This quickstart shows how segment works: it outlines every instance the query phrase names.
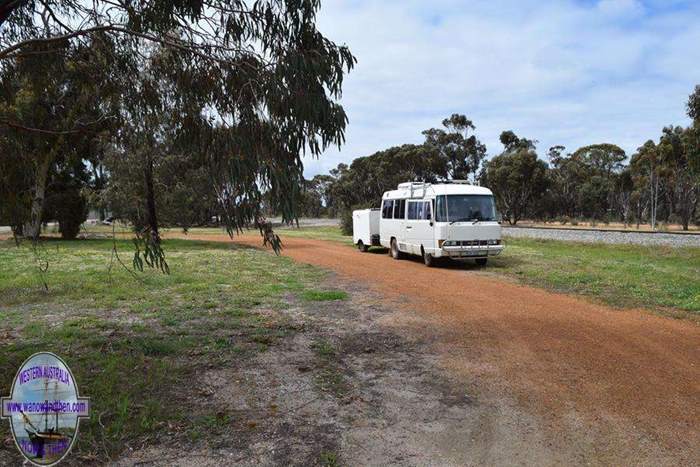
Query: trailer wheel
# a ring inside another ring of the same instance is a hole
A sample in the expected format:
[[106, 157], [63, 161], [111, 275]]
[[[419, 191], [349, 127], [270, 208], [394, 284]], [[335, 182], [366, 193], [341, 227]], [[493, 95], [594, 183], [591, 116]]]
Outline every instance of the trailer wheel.
[[477, 258], [475, 261], [478, 266], [486, 266], [488, 262], [488, 258]]
[[390, 247], [390, 255], [391, 255], [393, 259], [397, 260], [402, 259], [403, 255], [402, 254], [398, 248], [398, 243], [397, 245], [396, 239], [392, 238], [391, 240]]
[[363, 252], [367, 252], [369, 248], [368, 246], [364, 244], [362, 240], [359, 240], [357, 244], [359, 251], [365, 253]]

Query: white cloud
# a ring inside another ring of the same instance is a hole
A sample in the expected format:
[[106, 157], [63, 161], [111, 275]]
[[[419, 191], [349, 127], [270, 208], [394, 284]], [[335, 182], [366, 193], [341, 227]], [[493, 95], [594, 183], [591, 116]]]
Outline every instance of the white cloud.
[[331, 148], [318, 160], [305, 162], [307, 176], [328, 171], [336, 165], [394, 145], [422, 142], [421, 130], [436, 126], [452, 112], [464, 113], [476, 123], [478, 136], [487, 144], [490, 154], [499, 153], [498, 134], [506, 129], [540, 141], [540, 154], [556, 143], [572, 148], [603, 141], [619, 144], [629, 152], [650, 138], [657, 138], [663, 125], [686, 123], [684, 103], [695, 84], [700, 83], [700, 9], [677, 2], [606, 0], [598, 2], [515, 0], [508, 1], [406, 0], [327, 0], [321, 3], [320, 28], [331, 40], [349, 45], [359, 63], [347, 78], [342, 102], [350, 117], [346, 144], [340, 152]]

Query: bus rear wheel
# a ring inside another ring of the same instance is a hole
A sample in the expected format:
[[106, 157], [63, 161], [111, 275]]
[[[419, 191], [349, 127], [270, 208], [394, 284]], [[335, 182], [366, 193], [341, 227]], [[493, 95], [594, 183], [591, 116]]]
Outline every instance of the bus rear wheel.
[[475, 261], [478, 266], [486, 266], [488, 262], [488, 258], [477, 258]]
[[393, 259], [397, 260], [402, 259], [402, 254], [398, 248], [398, 243], [397, 245], [396, 239], [392, 239], [390, 245], [390, 255], [391, 255]]
[[367, 252], [369, 248], [368, 246], [364, 244], [362, 240], [359, 240], [357, 244], [359, 251], [365, 253], [363, 252]]

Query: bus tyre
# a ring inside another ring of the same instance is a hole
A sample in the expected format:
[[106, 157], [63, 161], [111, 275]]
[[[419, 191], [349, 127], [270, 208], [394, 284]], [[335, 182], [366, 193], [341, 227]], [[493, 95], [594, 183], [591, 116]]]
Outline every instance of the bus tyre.
[[359, 240], [357, 244], [359, 251], [364, 253], [368, 251], [368, 246], [365, 245], [362, 240]]
[[477, 258], [475, 261], [478, 266], [486, 266], [488, 261], [488, 258]]
[[435, 267], [436, 265], [437, 259], [430, 254], [423, 252], [423, 256], [424, 264], [428, 267]]
[[398, 260], [402, 258], [402, 254], [398, 248], [398, 245], [395, 238], [391, 240], [390, 249], [390, 253], [393, 259]]

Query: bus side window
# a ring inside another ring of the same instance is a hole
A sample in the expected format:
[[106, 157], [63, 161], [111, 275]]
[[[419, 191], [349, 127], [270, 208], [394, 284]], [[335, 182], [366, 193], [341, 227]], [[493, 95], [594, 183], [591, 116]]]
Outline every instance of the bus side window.
[[418, 219], [417, 214], [417, 207], [419, 203], [413, 202], [408, 202], [408, 219], [410, 220], [414, 220]]
[[405, 207], [406, 200], [398, 200], [396, 201], [395, 202], [395, 209], [394, 218], [399, 219], [405, 219], [406, 214]]
[[431, 220], [431, 203], [432, 202], [429, 201], [425, 202], [424, 211], [424, 218], [427, 220]]
[[386, 219], [390, 219], [392, 218], [393, 206], [393, 201], [391, 200], [386, 200], [383, 202], [382, 217], [382, 218]]

